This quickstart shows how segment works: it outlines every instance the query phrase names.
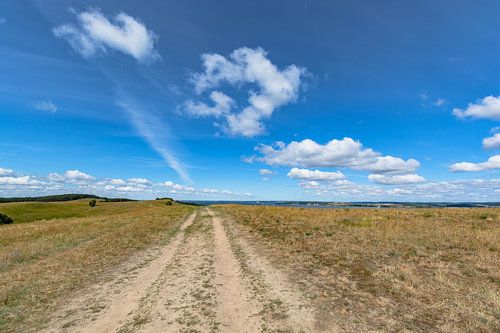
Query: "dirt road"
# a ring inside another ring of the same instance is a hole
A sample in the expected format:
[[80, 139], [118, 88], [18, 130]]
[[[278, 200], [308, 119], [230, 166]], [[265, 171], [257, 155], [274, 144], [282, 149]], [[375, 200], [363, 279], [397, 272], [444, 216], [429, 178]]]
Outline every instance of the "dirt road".
[[273, 331], [288, 332], [316, 332], [315, 320], [313, 311], [297, 288], [289, 282], [286, 275], [273, 267], [263, 256], [259, 255], [256, 247], [234, 230], [234, 226], [208, 208], [202, 208], [186, 219], [176, 235], [165, 245], [139, 255], [112, 272], [105, 282], [95, 286], [68, 300], [63, 309], [54, 314], [52, 322], [47, 325], [46, 332], [263, 332]]

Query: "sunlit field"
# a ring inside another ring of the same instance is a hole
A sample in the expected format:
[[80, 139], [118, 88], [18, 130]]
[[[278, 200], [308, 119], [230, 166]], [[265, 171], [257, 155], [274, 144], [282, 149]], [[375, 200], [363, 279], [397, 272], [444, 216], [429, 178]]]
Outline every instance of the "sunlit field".
[[217, 207], [244, 231], [248, 231], [260, 246], [263, 253], [278, 266], [288, 271], [316, 306], [325, 327], [333, 325], [342, 330], [355, 331], [379, 331], [466, 332], [492, 332], [500, 330], [500, 209], [311, 209], [230, 205]]
[[29, 328], [33, 330], [68, 293], [82, 288], [104, 278], [103, 273], [107, 268], [117, 264], [139, 251], [155, 245], [162, 245], [176, 232], [180, 222], [194, 209], [190, 206], [176, 204], [167, 206], [164, 201], [120, 202], [112, 203], [98, 202], [95, 207], [89, 207], [88, 200], [63, 203], [16, 203], [0, 204], [0, 213], [6, 214], [14, 219], [14, 224], [0, 226], [0, 331], [24, 331]]

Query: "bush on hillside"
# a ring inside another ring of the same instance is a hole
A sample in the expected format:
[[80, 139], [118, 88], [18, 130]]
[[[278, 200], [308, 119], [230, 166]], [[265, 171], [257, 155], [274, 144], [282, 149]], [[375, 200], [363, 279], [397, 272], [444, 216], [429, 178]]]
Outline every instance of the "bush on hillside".
[[6, 215], [0, 213], [0, 224], [11, 224], [13, 223], [13, 219]]
[[172, 201], [168, 200], [165, 202], [165, 205], [169, 206], [172, 205]]
[[96, 200], [94, 199], [89, 202], [89, 206], [92, 207], [96, 206]]

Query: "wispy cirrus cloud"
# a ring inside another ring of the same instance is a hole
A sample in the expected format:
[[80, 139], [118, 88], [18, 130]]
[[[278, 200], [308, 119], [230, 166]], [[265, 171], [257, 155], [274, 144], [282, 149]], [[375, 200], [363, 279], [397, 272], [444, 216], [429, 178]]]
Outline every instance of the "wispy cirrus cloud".
[[102, 13], [96, 9], [75, 13], [77, 20], [77, 24], [64, 24], [56, 27], [52, 30], [55, 36], [66, 40], [75, 51], [84, 57], [90, 57], [99, 54], [104, 54], [111, 50], [115, 50], [134, 57], [137, 61], [142, 63], [151, 62], [160, 59], [160, 55], [156, 49], [155, 44], [158, 37], [152, 30], [148, 30], [144, 24], [137, 19], [122, 12], [118, 14], [110, 20]]
[[58, 107], [50, 100], [46, 100], [44, 101], [38, 101], [32, 104], [31, 103], [31, 107], [38, 110], [52, 113], [56, 113], [58, 111]]
[[[217, 125], [230, 135], [250, 137], [262, 134], [265, 130], [263, 120], [270, 117], [276, 109], [289, 103], [294, 102], [297, 98], [306, 69], [295, 65], [291, 65], [281, 70], [267, 58], [267, 52], [260, 48], [254, 49], [243, 47], [233, 51], [228, 57], [215, 53], [202, 54], [203, 72], [192, 74], [191, 80], [198, 95], [210, 90], [210, 103], [196, 100], [189, 100], [183, 105], [187, 115], [202, 117], [211, 116], [224, 120]], [[240, 87], [244, 84], [253, 84], [258, 87], [258, 91], [248, 90], [248, 105], [239, 110], [235, 110], [237, 104], [233, 99], [220, 90], [223, 84]]]
[[170, 136], [170, 127], [154, 112], [146, 109], [137, 103], [127, 94], [123, 90], [119, 90], [117, 94], [117, 105], [126, 112], [137, 131], [147, 142], [163, 159], [169, 166], [177, 172], [181, 179], [189, 183], [193, 183], [187, 171], [178, 158], [173, 154], [172, 140]]

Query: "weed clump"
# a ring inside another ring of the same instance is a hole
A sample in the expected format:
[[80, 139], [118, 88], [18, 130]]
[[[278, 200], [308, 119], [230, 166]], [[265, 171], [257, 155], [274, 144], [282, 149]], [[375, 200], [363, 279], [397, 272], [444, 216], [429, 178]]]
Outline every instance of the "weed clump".
[[6, 215], [0, 213], [0, 224], [11, 224], [13, 223], [13, 219], [10, 217]]

